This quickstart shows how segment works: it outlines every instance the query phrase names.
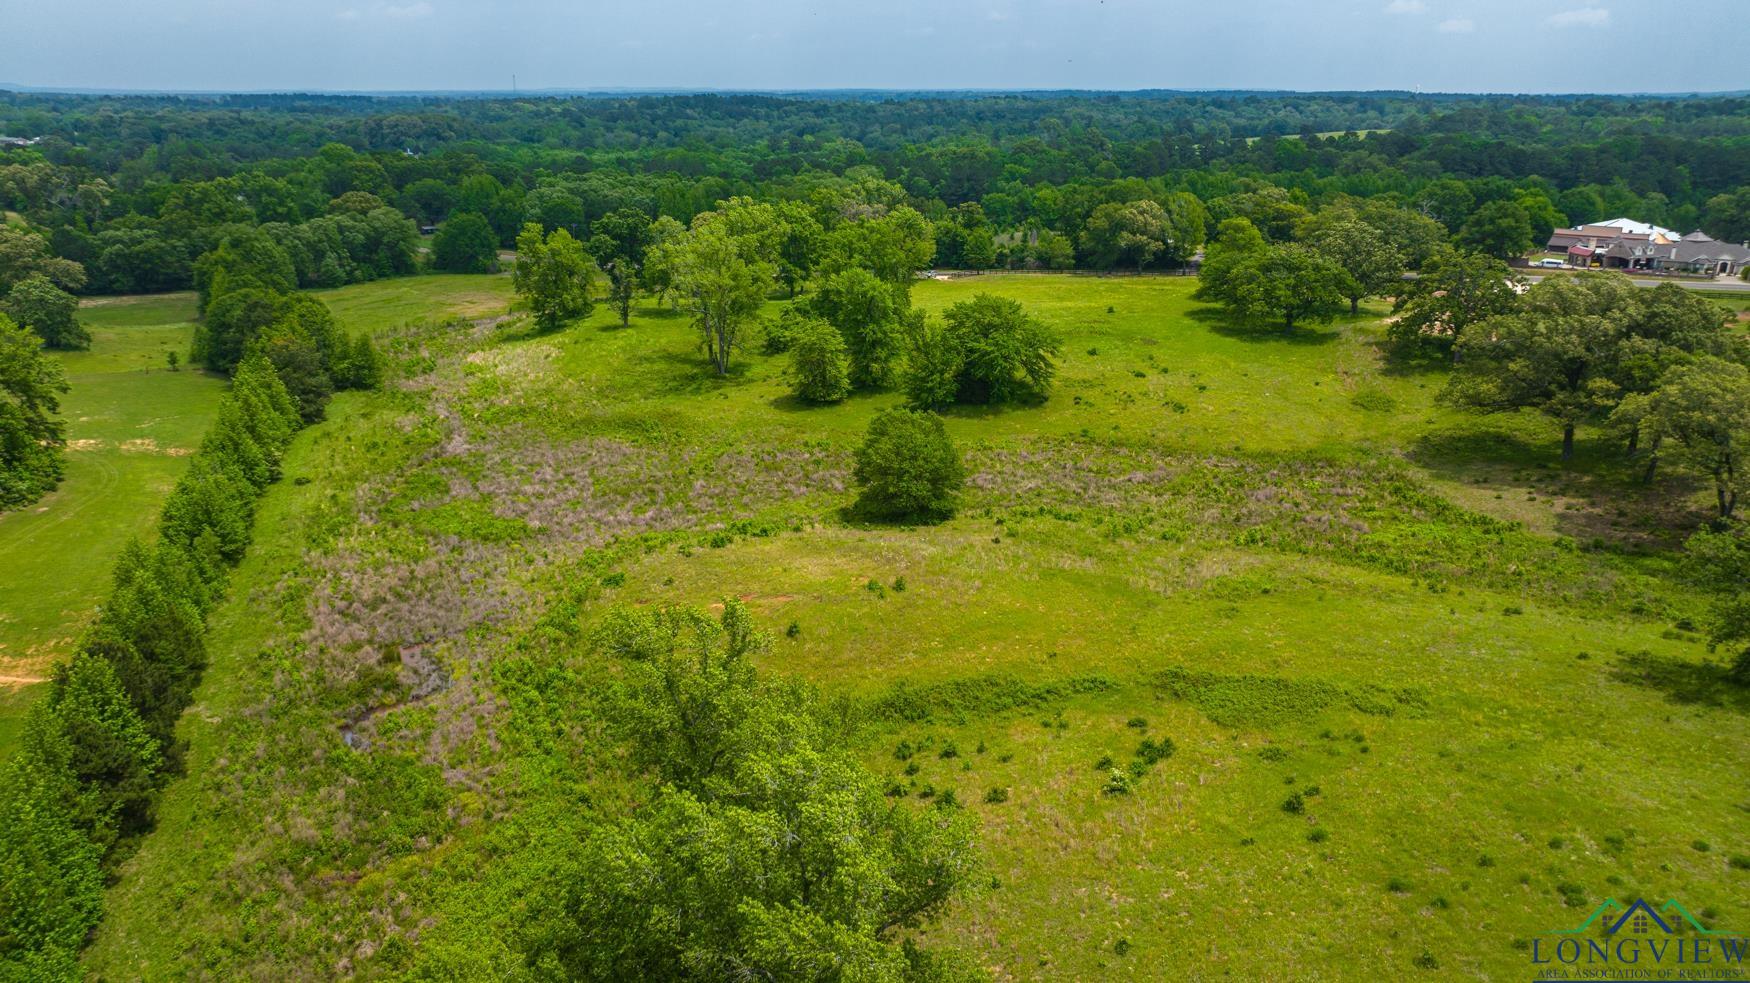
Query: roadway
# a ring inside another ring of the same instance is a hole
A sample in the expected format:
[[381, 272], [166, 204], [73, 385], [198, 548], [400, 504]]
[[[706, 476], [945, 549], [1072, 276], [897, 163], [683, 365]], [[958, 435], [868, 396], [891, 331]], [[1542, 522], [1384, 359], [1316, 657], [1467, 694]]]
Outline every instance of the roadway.
[[[1637, 286], [1650, 288], [1667, 283], [1674, 283], [1687, 289], [1737, 293], [1750, 293], [1750, 283], [1742, 280], [1722, 278], [1711, 280], [1698, 280], [1682, 278], [1665, 278], [1635, 277], [1631, 276], [1630, 280]], [[1529, 273], [1521, 273], [1526, 281], [1534, 283], [1545, 279], [1544, 275]]]

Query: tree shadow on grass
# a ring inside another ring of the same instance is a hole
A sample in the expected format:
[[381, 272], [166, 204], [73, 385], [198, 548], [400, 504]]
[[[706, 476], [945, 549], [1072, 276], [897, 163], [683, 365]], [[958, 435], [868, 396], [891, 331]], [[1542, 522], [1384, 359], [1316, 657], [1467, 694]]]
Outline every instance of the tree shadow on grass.
[[1424, 346], [1408, 346], [1394, 343], [1387, 339], [1379, 339], [1371, 342], [1378, 355], [1382, 374], [1393, 377], [1447, 376], [1451, 373], [1452, 363], [1450, 355], [1442, 351]]
[[726, 375], [718, 375], [710, 360], [698, 352], [664, 349], [651, 352], [644, 356], [640, 368], [643, 379], [665, 396], [704, 396], [727, 393], [753, 381], [748, 376], [750, 364], [747, 360], [732, 361]]
[[1034, 411], [1045, 405], [1050, 398], [1032, 397], [993, 403], [955, 403], [938, 411], [938, 415], [950, 419], [957, 419], [973, 421], [994, 419], [1016, 412]]
[[1312, 329], [1304, 326], [1286, 330], [1279, 324], [1258, 325], [1235, 320], [1217, 307], [1193, 308], [1186, 316], [1204, 325], [1213, 333], [1240, 341], [1262, 344], [1284, 344], [1304, 346], [1321, 346], [1337, 342], [1342, 336], [1340, 331]]
[[1725, 709], [1740, 713], [1750, 713], [1750, 688], [1730, 681], [1727, 665], [1716, 661], [1692, 662], [1642, 651], [1624, 654], [1610, 673], [1615, 681], [1658, 691], [1670, 702], [1687, 706], [1702, 706]]
[[853, 391], [845, 399], [830, 403], [820, 403], [804, 400], [792, 392], [786, 392], [769, 400], [767, 405], [774, 410], [787, 413], [808, 413], [872, 401], [891, 394], [890, 390], [879, 389]]
[[838, 508], [832, 513], [843, 526], [853, 529], [875, 531], [909, 531], [920, 527], [925, 528], [940, 525], [953, 518], [953, 513], [929, 515], [889, 516], [876, 514], [869, 504], [860, 496], [853, 501]]
[[1456, 477], [1468, 474], [1475, 465], [1486, 465], [1492, 467], [1535, 467], [1559, 460], [1559, 446], [1532, 441], [1523, 436], [1481, 426], [1435, 430], [1424, 433], [1411, 444], [1408, 455], [1413, 461], [1433, 471]]
[[687, 312], [664, 306], [645, 306], [633, 308], [633, 317], [639, 319], [662, 321], [667, 321], [685, 319], [692, 316]]

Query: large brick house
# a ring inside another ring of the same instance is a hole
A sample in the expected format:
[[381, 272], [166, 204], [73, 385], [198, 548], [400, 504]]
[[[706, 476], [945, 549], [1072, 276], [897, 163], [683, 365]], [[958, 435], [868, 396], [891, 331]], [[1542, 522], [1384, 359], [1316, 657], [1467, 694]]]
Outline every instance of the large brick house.
[[1546, 247], [1547, 251], [1564, 256], [1570, 265], [1614, 269], [1736, 276], [1750, 268], [1750, 246], [1717, 241], [1699, 231], [1681, 235], [1672, 230], [1624, 218], [1554, 231]]

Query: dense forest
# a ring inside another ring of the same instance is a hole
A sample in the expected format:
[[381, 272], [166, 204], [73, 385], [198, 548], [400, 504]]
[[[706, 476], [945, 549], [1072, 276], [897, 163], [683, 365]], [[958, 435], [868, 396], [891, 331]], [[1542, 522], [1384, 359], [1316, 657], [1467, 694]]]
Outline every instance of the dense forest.
[[[239, 226], [265, 226], [291, 252], [300, 286], [331, 286], [405, 272], [413, 267], [417, 242], [410, 221], [430, 228], [462, 212], [480, 216], [505, 248], [527, 220], [586, 239], [603, 216], [625, 209], [684, 223], [731, 196], [809, 203], [819, 210], [876, 180], [935, 224], [938, 266], [973, 268], [1179, 266], [1226, 217], [1250, 217], [1272, 238], [1286, 238], [1304, 215], [1344, 196], [1387, 199], [1433, 218], [1454, 234], [1487, 205], [1507, 203], [1531, 225], [1527, 248], [1553, 227], [1623, 215], [1737, 242], [1750, 237], [1750, 98], [1469, 97], [1398, 94], [1279, 94], [971, 95], [922, 97], [711, 95], [611, 98], [492, 98], [268, 96], [85, 96], [0, 93], [0, 133], [37, 142], [0, 151], [0, 205], [29, 222], [31, 242], [12, 230], [0, 255], [0, 282], [9, 285], [53, 256], [81, 264], [85, 275], [58, 278], [70, 290], [100, 293], [184, 289], [196, 284], [195, 260]], [[1115, 245], [1124, 232], [1096, 219], [1100, 207], [1144, 200], [1167, 204], [1171, 225], [1146, 257]]]

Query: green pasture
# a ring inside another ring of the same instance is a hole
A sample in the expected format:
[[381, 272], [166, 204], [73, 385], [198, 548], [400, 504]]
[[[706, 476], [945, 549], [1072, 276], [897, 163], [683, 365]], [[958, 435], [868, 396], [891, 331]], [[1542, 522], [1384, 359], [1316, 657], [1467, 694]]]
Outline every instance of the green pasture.
[[[1058, 387], [1045, 405], [948, 414], [972, 476], [958, 517], [935, 527], [867, 525], [847, 517], [849, 452], [888, 392], [814, 409], [789, 397], [783, 360], [750, 347], [726, 380], [710, 375], [685, 316], [645, 303], [624, 330], [606, 312], [550, 335], [507, 320], [505, 278], [414, 278], [323, 293], [349, 327], [372, 329], [401, 369], [386, 392], [337, 397], [328, 421], [299, 435], [262, 507], [256, 543], [213, 621], [212, 664], [184, 724], [190, 772], [165, 792], [158, 829], [122, 870], [86, 966], [96, 978], [520, 977], [528, 918], [594, 824], [638, 801], [590, 695], [614, 670], [587, 646], [588, 627], [613, 605], [748, 603], [773, 638], [760, 666], [844, 701], [857, 749], [904, 809], [952, 799], [981, 819], [987, 877], [928, 934], [1009, 979], [1493, 979], [1531, 973], [1529, 939], [1578, 924], [1603, 897], [1677, 898], [1714, 928], [1750, 930], [1750, 860], [1744, 860], [1745, 695], [1725, 685], [1694, 624], [1701, 603], [1672, 576], [1670, 543], [1704, 515], [1681, 483], [1641, 491], [1599, 434], [1563, 467], [1555, 428], [1533, 415], [1478, 419], [1436, 405], [1443, 369], [1393, 363], [1380, 348], [1382, 310], [1294, 334], [1233, 328], [1190, 299], [1193, 280], [994, 276], [918, 284], [914, 301], [931, 312], [983, 290], [1016, 297], [1063, 335]], [[404, 328], [458, 313], [476, 323]]]

